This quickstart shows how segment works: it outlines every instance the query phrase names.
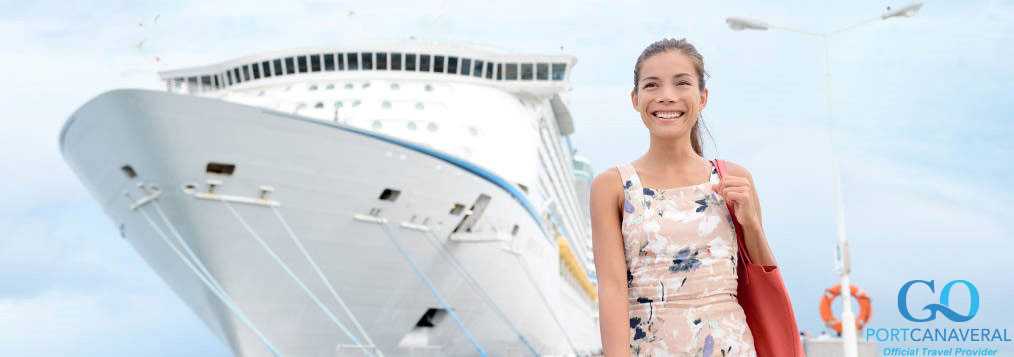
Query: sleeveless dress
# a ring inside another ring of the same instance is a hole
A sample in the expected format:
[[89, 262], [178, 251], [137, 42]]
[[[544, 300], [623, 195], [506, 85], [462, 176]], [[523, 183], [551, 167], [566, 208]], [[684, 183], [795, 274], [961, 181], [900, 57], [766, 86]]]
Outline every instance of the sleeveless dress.
[[714, 161], [711, 165], [710, 181], [697, 185], [664, 189], [643, 187], [633, 166], [629, 163], [618, 166], [624, 188], [624, 196], [621, 227], [627, 271], [631, 356], [756, 356], [752, 335], [737, 299], [737, 246], [735, 230], [724, 199], [712, 190], [711, 185], [720, 183]]

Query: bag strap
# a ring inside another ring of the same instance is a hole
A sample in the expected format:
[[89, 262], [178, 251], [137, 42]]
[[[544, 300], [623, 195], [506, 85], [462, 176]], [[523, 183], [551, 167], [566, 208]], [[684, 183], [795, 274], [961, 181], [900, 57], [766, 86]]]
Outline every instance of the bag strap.
[[[744, 265], [752, 263], [747, 253], [746, 248], [744, 243], [743, 230], [735, 215], [733, 204], [729, 202], [725, 202], [729, 211], [733, 222], [737, 237], [737, 241], [740, 249], [739, 250], [740, 260]], [[720, 179], [723, 177], [726, 171], [726, 164], [724, 160], [714, 159], [716, 168]]]

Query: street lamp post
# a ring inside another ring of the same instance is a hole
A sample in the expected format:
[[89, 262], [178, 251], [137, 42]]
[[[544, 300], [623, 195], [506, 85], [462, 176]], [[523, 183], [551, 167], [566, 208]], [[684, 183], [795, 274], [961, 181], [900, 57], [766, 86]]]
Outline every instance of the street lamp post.
[[894, 17], [912, 17], [922, 8], [922, 3], [916, 2], [884, 13], [877, 17], [862, 22], [825, 33], [817, 33], [771, 25], [761, 21], [746, 18], [730, 17], [725, 20], [731, 29], [736, 31], [777, 29], [822, 38], [824, 53], [827, 109], [828, 115], [828, 132], [830, 140], [832, 170], [834, 175], [834, 185], [836, 197], [836, 232], [838, 240], [836, 248], [836, 267], [841, 279], [842, 305], [841, 319], [842, 323], [842, 338], [845, 357], [857, 357], [857, 341], [855, 319], [851, 306], [851, 290], [849, 277], [850, 267], [850, 255], [846, 236], [843, 197], [838, 156], [836, 152], [837, 138], [834, 128], [834, 120], [832, 109], [831, 74], [829, 56], [828, 37], [870, 23]]

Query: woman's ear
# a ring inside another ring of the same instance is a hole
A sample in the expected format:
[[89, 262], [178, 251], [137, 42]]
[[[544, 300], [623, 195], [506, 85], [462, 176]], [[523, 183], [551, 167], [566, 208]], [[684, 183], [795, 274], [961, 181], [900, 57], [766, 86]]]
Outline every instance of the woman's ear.
[[701, 92], [700, 110], [703, 111], [707, 104], [708, 94], [708, 89], [704, 88]]
[[637, 94], [636, 90], [632, 90], [631, 93], [631, 101], [632, 105], [635, 110], [635, 111], [639, 111], [637, 98]]

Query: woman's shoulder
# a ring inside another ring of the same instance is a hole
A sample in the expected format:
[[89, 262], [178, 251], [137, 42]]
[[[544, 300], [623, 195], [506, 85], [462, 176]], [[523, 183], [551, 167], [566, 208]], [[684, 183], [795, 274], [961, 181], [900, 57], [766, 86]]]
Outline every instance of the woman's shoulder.
[[748, 169], [741, 165], [729, 160], [722, 160], [725, 162], [728, 174], [734, 176], [745, 177], [752, 181], [752, 177]]
[[614, 166], [607, 169], [595, 176], [592, 181], [590, 190], [594, 200], [605, 198], [610, 198], [617, 203], [621, 197], [623, 184], [621, 175], [617, 167]]

